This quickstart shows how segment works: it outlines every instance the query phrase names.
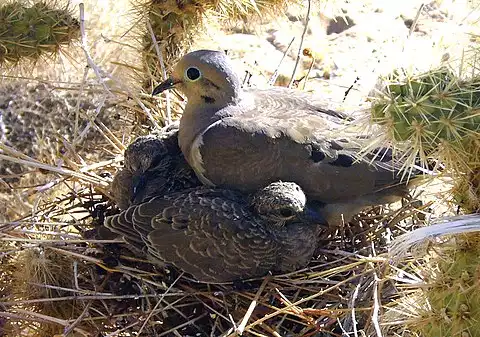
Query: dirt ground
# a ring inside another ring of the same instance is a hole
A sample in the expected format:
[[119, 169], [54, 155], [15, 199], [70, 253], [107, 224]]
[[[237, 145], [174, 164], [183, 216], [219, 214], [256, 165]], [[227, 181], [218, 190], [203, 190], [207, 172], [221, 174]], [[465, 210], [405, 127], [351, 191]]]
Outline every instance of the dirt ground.
[[[428, 3], [421, 1], [336, 1], [326, 6], [313, 2], [303, 46], [311, 50], [316, 59], [306, 87], [335, 102], [340, 103], [344, 100], [345, 91], [353, 85], [353, 89], [343, 103], [343, 110], [358, 109], [364, 102], [379, 76], [386, 74], [399, 67], [405, 67], [421, 71], [437, 66], [444, 60], [452, 60], [461, 56], [462, 51], [469, 43], [473, 34], [478, 30], [475, 25], [478, 13], [472, 9], [470, 2], [462, 1], [433, 1]], [[298, 48], [305, 25], [306, 8], [295, 7], [286, 12], [286, 17], [267, 22], [238, 24], [220, 32], [215, 30], [195, 43], [195, 48], [210, 48], [228, 50], [231, 56], [238, 59], [238, 70], [241, 74], [246, 69], [253, 72], [253, 83], [262, 87], [276, 69], [291, 40], [295, 39], [279, 69], [279, 73], [289, 79], [298, 53]], [[297, 79], [306, 74], [311, 60], [303, 55], [300, 69], [297, 73]]]

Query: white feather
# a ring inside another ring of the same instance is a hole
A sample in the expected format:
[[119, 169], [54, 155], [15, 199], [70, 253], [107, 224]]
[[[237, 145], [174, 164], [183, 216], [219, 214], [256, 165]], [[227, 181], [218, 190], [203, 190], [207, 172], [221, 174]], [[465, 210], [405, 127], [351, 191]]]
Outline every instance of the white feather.
[[210, 128], [214, 127], [222, 122], [221, 120], [215, 122], [210, 125], [201, 133], [195, 138], [192, 144], [190, 155], [190, 159], [191, 165], [200, 181], [204, 184], [208, 186], [214, 186], [216, 185], [205, 176], [206, 169], [205, 171], [203, 160], [200, 149], [203, 144], [203, 136]]
[[402, 235], [395, 239], [392, 243], [389, 255], [396, 261], [405, 256], [409, 250], [416, 247], [426, 241], [446, 235], [454, 235], [464, 233], [476, 232], [480, 231], [480, 214], [475, 214], [471, 215], [465, 215], [440, 219], [438, 222], [429, 226], [417, 229], [411, 232]]

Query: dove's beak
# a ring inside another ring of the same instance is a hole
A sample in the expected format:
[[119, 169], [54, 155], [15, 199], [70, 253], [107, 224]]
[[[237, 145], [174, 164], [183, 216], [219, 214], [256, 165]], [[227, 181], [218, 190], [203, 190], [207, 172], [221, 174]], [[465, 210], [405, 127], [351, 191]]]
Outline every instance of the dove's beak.
[[169, 77], [169, 78], [161, 83], [156, 87], [154, 89], [152, 93], [152, 96], [159, 94], [167, 90], [174, 88], [176, 84], [180, 83], [182, 81], [178, 80], [177, 80], [171, 77]]

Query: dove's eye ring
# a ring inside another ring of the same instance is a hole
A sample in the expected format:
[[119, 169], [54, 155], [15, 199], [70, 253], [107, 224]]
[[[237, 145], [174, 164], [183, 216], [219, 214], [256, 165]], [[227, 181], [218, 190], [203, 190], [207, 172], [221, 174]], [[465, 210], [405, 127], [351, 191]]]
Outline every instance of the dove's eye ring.
[[190, 81], [193, 82], [194, 82], [198, 80], [202, 77], [202, 75], [199, 69], [195, 67], [189, 67], [185, 72], [185, 78]]

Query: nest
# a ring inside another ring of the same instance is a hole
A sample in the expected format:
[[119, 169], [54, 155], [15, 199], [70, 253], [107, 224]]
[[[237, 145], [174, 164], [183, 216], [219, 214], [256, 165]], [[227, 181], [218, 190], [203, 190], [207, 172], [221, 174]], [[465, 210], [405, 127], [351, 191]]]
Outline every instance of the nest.
[[[371, 331], [376, 323], [372, 321], [372, 313], [379, 310], [379, 305], [390, 302], [397, 294], [394, 282], [388, 278], [389, 262], [385, 254], [387, 243], [395, 236], [422, 222], [422, 214], [417, 200], [404, 201], [404, 205], [397, 209], [378, 207], [363, 213], [336, 234], [325, 235], [321, 245], [308, 267], [290, 274], [270, 276], [229, 284], [201, 284], [169, 265], [162, 266], [154, 265], [107, 232], [102, 225], [105, 217], [118, 211], [106, 195], [94, 191], [91, 184], [83, 183], [83, 187], [55, 199], [39, 208], [35, 214], [4, 226], [2, 233], [2, 314], [2, 329], [10, 336], [44, 336], [61, 335], [88, 336], [105, 335], [130, 336], [135, 333], [150, 336], [232, 336], [242, 333], [249, 336], [318, 336], [341, 335], [343, 331]], [[97, 170], [105, 172], [110, 168], [106, 166]], [[65, 214], [75, 218], [65, 220]], [[404, 218], [415, 219], [406, 223]]]

